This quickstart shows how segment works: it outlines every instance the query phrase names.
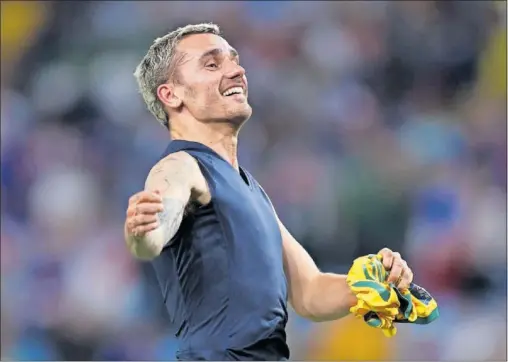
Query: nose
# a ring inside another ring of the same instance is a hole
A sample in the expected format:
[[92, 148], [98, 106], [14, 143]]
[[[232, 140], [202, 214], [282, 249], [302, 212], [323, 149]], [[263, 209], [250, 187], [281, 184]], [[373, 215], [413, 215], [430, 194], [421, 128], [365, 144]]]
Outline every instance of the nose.
[[229, 63], [231, 64], [226, 73], [225, 72], [225, 77], [229, 78], [230, 79], [240, 78], [244, 77], [246, 72], [244, 68], [238, 64], [234, 62]]

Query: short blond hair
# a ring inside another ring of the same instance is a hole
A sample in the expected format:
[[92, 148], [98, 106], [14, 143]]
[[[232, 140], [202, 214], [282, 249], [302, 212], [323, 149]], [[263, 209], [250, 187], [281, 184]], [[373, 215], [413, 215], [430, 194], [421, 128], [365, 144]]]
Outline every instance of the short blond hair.
[[148, 109], [162, 125], [169, 129], [169, 116], [166, 112], [163, 104], [157, 96], [157, 88], [171, 77], [170, 70], [175, 60], [176, 48], [181, 39], [189, 35], [198, 34], [209, 34], [222, 35], [218, 25], [211, 23], [202, 23], [200, 24], [190, 24], [179, 28], [155, 40], [141, 62], [136, 68], [134, 75], [137, 81], [140, 92]]

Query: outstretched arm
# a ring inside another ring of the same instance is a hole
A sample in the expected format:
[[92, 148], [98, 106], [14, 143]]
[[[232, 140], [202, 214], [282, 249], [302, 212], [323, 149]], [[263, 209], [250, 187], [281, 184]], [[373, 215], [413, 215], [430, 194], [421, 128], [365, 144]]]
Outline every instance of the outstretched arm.
[[125, 227], [125, 239], [128, 246], [133, 255], [141, 259], [148, 260], [152, 259], [159, 255], [165, 245], [174, 237], [180, 226], [188, 203], [193, 196], [199, 197], [202, 190], [202, 176], [195, 160], [186, 153], [180, 152], [168, 156], [155, 165], [150, 172], [147, 178], [144, 191], [133, 196], [129, 202]]
[[[282, 236], [284, 255], [284, 266], [289, 286], [289, 300], [296, 313], [314, 321], [329, 321], [341, 318], [349, 314], [349, 309], [356, 304], [357, 300], [347, 284], [345, 275], [321, 272], [305, 249], [299, 244], [279, 220]], [[382, 249], [383, 263], [387, 270], [391, 270], [388, 281], [396, 283], [400, 289], [408, 287], [412, 279], [412, 273], [398, 253], [394, 253], [388, 249]]]
[[349, 313], [349, 308], [356, 304], [356, 299], [347, 285], [345, 275], [322, 273], [305, 249], [298, 243], [281, 222], [279, 222], [283, 241], [284, 259], [284, 266], [289, 286], [289, 300], [295, 312], [303, 317], [316, 321], [323, 321], [339, 319], [345, 316]]

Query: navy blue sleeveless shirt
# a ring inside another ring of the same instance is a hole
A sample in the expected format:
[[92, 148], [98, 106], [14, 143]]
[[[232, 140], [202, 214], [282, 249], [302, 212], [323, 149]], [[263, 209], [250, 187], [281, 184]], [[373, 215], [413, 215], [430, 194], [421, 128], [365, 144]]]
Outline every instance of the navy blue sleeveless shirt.
[[196, 159], [211, 191], [211, 203], [198, 207], [185, 216], [178, 232], [170, 243], [157, 258], [152, 261], [171, 322], [174, 327], [180, 346], [177, 359], [184, 360], [285, 360], [289, 358], [285, 329], [287, 321], [287, 285], [283, 267], [282, 240], [278, 223], [269, 198], [253, 177], [241, 167], [239, 172], [213, 150], [199, 143], [177, 140], [171, 142], [162, 157], [182, 150]]

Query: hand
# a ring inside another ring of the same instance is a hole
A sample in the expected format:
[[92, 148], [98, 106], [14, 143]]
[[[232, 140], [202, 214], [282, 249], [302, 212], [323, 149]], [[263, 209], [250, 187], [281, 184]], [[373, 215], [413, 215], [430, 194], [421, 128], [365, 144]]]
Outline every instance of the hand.
[[382, 257], [382, 261], [383, 265], [388, 272], [389, 270], [389, 275], [387, 279], [387, 283], [393, 283], [398, 289], [403, 290], [408, 289], [413, 279], [413, 273], [401, 256], [398, 252], [394, 252], [387, 248], [383, 248], [379, 253]]
[[134, 194], [129, 200], [129, 204], [126, 213], [125, 227], [128, 234], [137, 237], [142, 236], [151, 231], [156, 229], [159, 225], [157, 214], [163, 210], [162, 198], [158, 192], [141, 191], [141, 192]]

